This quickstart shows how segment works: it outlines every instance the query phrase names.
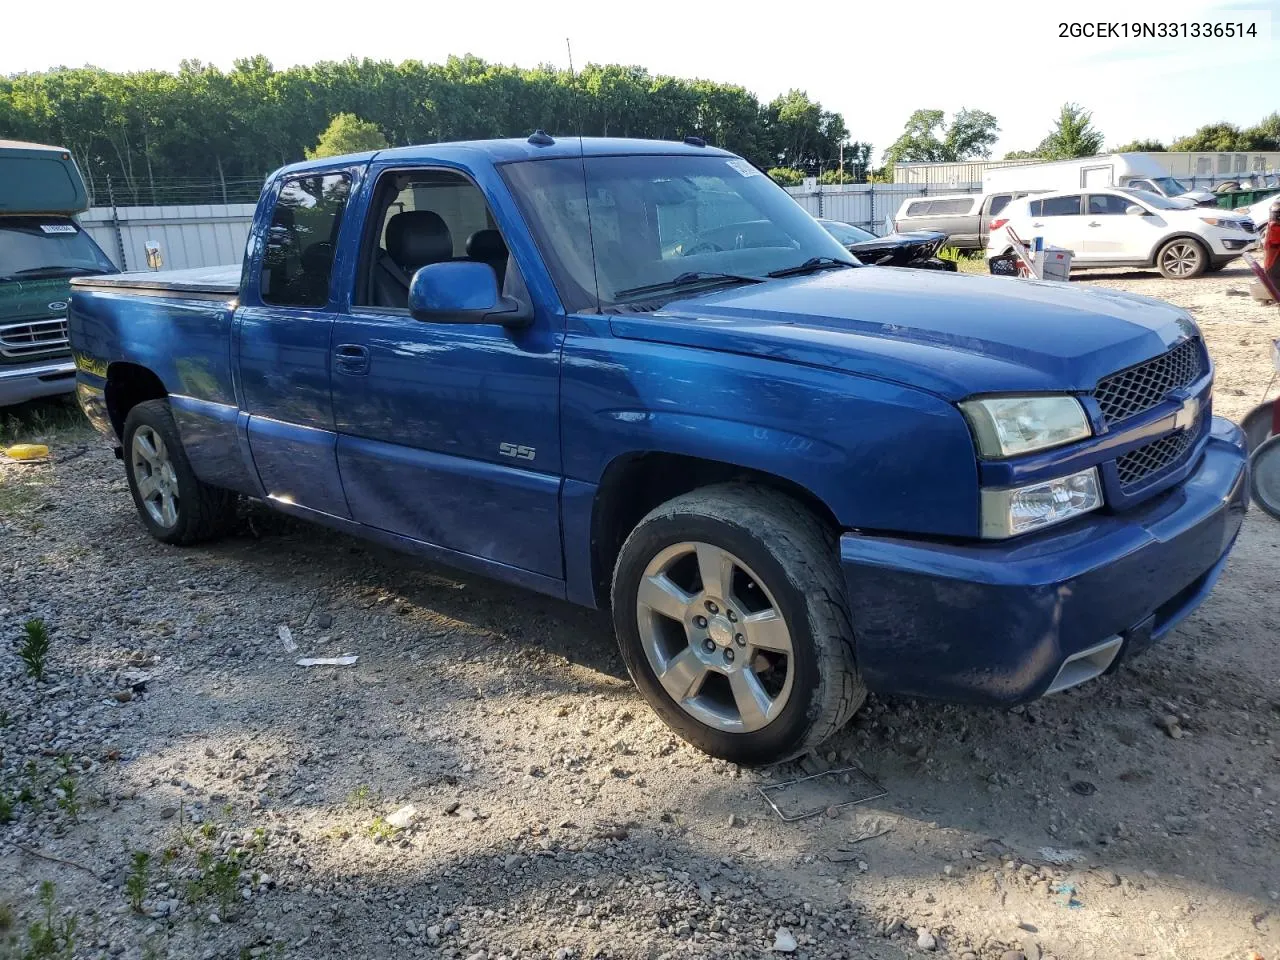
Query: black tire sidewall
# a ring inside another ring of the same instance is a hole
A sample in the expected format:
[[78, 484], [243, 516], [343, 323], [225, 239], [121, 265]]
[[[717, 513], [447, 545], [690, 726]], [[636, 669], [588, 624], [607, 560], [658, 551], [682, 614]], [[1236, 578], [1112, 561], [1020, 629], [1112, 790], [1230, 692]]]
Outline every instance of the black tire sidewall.
[[[140, 518], [150, 534], [156, 539], [169, 544], [183, 543], [191, 538], [192, 525], [196, 522], [194, 507], [198, 502], [201, 490], [200, 483], [188, 461], [175, 423], [166, 400], [142, 402], [131, 409], [124, 424], [123, 437], [125, 470], [130, 490]], [[147, 511], [138, 490], [138, 481], [134, 472], [132, 448], [135, 433], [141, 426], [147, 426], [154, 430], [163, 440], [178, 483], [179, 502], [177, 523], [167, 528], [156, 523]]]
[[[767, 763], [795, 753], [796, 745], [804, 741], [817, 711], [812, 708], [822, 682], [807, 601], [802, 590], [790, 582], [785, 570], [765, 544], [747, 529], [691, 512], [658, 517], [641, 524], [627, 544], [618, 562], [613, 609], [614, 624], [624, 661], [635, 684], [662, 719], [683, 738], [705, 752], [741, 763]], [[706, 542], [730, 551], [752, 569], [774, 599], [790, 631], [794, 653], [791, 695], [780, 716], [761, 730], [748, 733], [728, 733], [703, 725], [674, 702], [656, 677], [641, 644], [637, 616], [637, 594], [644, 570], [655, 555], [672, 544], [689, 541]]]
[[1280, 503], [1269, 503], [1259, 495], [1258, 482], [1262, 472], [1260, 466], [1268, 466], [1272, 470], [1280, 470], [1280, 436], [1273, 436], [1260, 445], [1252, 454], [1250, 460], [1251, 473], [1250, 482], [1251, 499], [1266, 513], [1276, 519], [1280, 519]]

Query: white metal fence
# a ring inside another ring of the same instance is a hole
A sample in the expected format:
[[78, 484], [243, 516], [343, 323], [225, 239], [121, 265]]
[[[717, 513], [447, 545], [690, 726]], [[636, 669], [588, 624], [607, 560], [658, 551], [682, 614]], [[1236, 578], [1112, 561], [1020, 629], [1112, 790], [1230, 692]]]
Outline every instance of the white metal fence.
[[981, 188], [979, 184], [952, 186], [937, 184], [899, 184], [872, 183], [806, 187], [788, 187], [787, 192], [814, 217], [837, 220], [856, 225], [879, 235], [893, 231], [891, 220], [906, 199], [931, 195], [976, 192]]
[[80, 223], [119, 268], [125, 271], [147, 270], [146, 243], [151, 240], [159, 244], [165, 270], [241, 263], [255, 209], [255, 204], [200, 205], [125, 207], [94, 207], [79, 217]]

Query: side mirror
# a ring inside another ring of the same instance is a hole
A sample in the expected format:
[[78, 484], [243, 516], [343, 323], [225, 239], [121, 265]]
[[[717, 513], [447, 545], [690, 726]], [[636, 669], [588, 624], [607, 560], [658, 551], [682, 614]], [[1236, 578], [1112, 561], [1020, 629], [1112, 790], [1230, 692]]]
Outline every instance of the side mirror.
[[1145, 216], [1147, 213], [1146, 209], [1136, 204], [1131, 204], [1126, 207], [1125, 214], [1133, 216]]
[[511, 298], [500, 296], [494, 270], [487, 264], [470, 261], [447, 261], [427, 265], [416, 271], [411, 279], [408, 301], [409, 311], [414, 318], [423, 322], [452, 323], [499, 324], [510, 327], [527, 326], [533, 319], [532, 308]]

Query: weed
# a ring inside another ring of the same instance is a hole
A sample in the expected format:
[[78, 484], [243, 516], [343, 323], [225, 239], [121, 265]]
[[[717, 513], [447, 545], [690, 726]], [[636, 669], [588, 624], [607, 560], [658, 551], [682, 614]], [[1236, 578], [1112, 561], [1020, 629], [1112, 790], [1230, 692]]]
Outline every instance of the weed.
[[256, 827], [252, 832], [252, 838], [249, 844], [250, 849], [255, 853], [262, 853], [266, 848], [268, 844], [266, 830], [261, 827]]
[[0, 793], [0, 824], [6, 824], [10, 822], [14, 819], [14, 811], [16, 804], [15, 799], [6, 793]]
[[40, 885], [40, 902], [44, 909], [44, 916], [28, 927], [28, 948], [22, 955], [22, 960], [54, 960], [58, 958], [71, 958], [74, 950], [74, 935], [78, 921], [74, 915], [61, 919], [55, 916], [55, 885], [48, 880]]
[[58, 806], [66, 812], [73, 820], [77, 818], [81, 808], [78, 798], [76, 780], [68, 774], [57, 780], [56, 786], [59, 792], [57, 802]]
[[24, 624], [24, 638], [19, 649], [19, 655], [26, 667], [28, 674], [39, 681], [44, 679], [46, 660], [50, 646], [48, 630], [43, 620], [35, 617]]
[[6, 904], [0, 904], [0, 934], [6, 933], [12, 928], [14, 921], [14, 916], [12, 908]]
[[202, 851], [198, 856], [198, 866], [201, 873], [188, 885], [188, 899], [194, 902], [206, 898], [213, 898], [218, 902], [220, 915], [225, 917], [230, 913], [235, 902], [241, 871], [238, 854], [231, 850], [224, 859], [217, 859], [210, 851]]
[[0, 729], [4, 729], [11, 725], [12, 720], [7, 710], [0, 710]]
[[149, 886], [150, 854], [144, 851], [135, 851], [132, 856], [131, 867], [125, 883], [126, 890], [131, 908], [136, 912], [141, 912], [141, 908]]
[[218, 829], [217, 825], [210, 821], [206, 821], [200, 826], [199, 831], [200, 836], [207, 840], [212, 840], [216, 838], [218, 834]]
[[357, 805], [365, 803], [370, 798], [370, 789], [368, 785], [362, 784], [353, 789], [346, 800], [349, 805]]
[[395, 835], [396, 831], [382, 816], [376, 816], [367, 829], [368, 835], [376, 841], [387, 842]]

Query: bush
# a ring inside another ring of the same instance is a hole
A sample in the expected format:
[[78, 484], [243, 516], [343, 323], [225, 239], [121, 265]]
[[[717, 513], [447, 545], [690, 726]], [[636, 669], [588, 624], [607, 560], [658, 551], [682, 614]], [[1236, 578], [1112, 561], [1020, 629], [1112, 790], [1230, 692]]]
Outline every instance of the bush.
[[802, 184], [804, 179], [803, 172], [794, 168], [784, 167], [774, 167], [767, 171], [768, 176], [781, 186], [785, 187], [792, 186], [798, 186]]

